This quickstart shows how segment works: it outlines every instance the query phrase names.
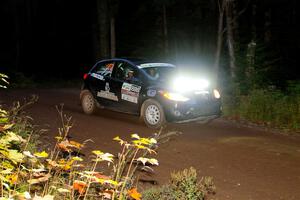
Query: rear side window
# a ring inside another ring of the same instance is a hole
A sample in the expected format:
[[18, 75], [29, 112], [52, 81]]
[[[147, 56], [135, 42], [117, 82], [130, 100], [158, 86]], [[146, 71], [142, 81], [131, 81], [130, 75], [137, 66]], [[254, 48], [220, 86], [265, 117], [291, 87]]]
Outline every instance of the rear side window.
[[161, 66], [157, 67], [152, 67], [142, 68], [142, 70], [146, 72], [152, 79], [157, 80], [164, 81], [169, 79], [174, 76], [177, 72], [176, 68], [172, 67], [166, 67]]
[[118, 62], [115, 68], [113, 77], [123, 81], [130, 81], [130, 79], [135, 80], [137, 80], [138, 76], [138, 72], [134, 67], [129, 64], [125, 62]]
[[110, 77], [112, 73], [115, 63], [113, 62], [100, 62], [102, 63], [98, 63], [94, 69], [93, 68], [92, 73], [94, 73], [102, 76], [106, 76]]

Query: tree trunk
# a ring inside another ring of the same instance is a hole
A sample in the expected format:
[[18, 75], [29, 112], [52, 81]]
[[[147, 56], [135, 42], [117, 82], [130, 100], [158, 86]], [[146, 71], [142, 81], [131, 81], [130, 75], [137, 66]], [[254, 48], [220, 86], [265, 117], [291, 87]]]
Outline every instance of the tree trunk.
[[110, 56], [109, 45], [109, 28], [108, 9], [108, 4], [107, 0], [97, 0], [97, 28], [98, 32], [97, 37], [97, 50], [96, 54], [97, 58], [102, 58], [100, 59], [107, 58]]
[[225, 9], [226, 11], [226, 19], [227, 37], [227, 41], [229, 56], [230, 74], [232, 79], [234, 79], [236, 76], [235, 54], [235, 48], [233, 32], [233, 27], [232, 7], [232, 0], [227, 0]]
[[164, 48], [164, 52], [166, 57], [167, 57], [169, 52], [168, 49], [169, 51], [168, 42], [168, 34], [167, 19], [166, 6], [167, 5], [163, 4], [163, 32]]
[[111, 43], [110, 41], [111, 58], [114, 58], [116, 55], [116, 43], [115, 28], [115, 21], [114, 17], [111, 17], [110, 22], [110, 39]]
[[256, 12], [257, 8], [256, 4], [253, 4], [252, 7], [252, 18], [251, 22], [252, 21], [251, 28], [252, 30], [251, 29], [252, 35], [252, 40], [256, 41]]
[[[234, 0], [232, 2], [232, 21], [233, 35], [235, 42], [235, 44], [239, 44], [239, 39], [240, 41], [239, 34], [239, 30], [238, 32], [239, 28], [238, 18], [239, 16], [237, 2], [238, 1]], [[234, 47], [238, 50], [239, 50], [239, 46], [237, 45]]]
[[219, 72], [219, 68], [221, 52], [222, 48], [223, 38], [223, 25], [224, 15], [224, 11], [226, 0], [223, 0], [222, 3], [222, 5], [221, 6], [219, 1], [219, 12], [218, 27], [217, 40], [217, 44], [215, 56], [214, 71], [216, 81], [217, 81]]
[[272, 38], [270, 27], [271, 25], [271, 10], [270, 8], [266, 11], [265, 12], [265, 17], [264, 32], [264, 42], [266, 43], [270, 43]]
[[256, 43], [256, 8], [256, 4], [253, 4], [252, 7], [252, 17], [251, 32], [252, 38], [250, 42], [248, 43], [247, 50], [247, 67], [245, 73], [247, 79], [250, 80], [251, 80], [255, 69], [255, 61]]

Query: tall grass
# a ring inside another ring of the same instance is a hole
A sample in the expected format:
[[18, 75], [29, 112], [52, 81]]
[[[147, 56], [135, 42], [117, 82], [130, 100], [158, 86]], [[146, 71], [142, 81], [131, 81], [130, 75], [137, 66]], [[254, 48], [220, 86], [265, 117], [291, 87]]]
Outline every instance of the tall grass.
[[252, 90], [246, 95], [241, 95], [233, 97], [229, 97], [227, 96], [224, 100], [224, 114], [232, 117], [245, 119], [256, 123], [289, 130], [300, 132], [300, 85], [296, 84], [291, 86], [284, 92], [279, 90], [273, 89], [256, 89]]

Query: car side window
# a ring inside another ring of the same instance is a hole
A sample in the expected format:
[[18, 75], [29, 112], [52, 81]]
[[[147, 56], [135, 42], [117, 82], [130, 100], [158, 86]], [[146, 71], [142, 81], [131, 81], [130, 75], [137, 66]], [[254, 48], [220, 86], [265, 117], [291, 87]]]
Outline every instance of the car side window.
[[156, 80], [159, 79], [160, 76], [159, 71], [157, 68], [158, 67], [149, 67], [151, 68], [147, 68], [143, 71], [147, 71], [145, 72], [152, 77], [152, 78]]
[[100, 64], [99, 62], [93, 70], [92, 73], [94, 73], [98, 74], [102, 76], [111, 76], [115, 63], [113, 62], [101, 62]]
[[124, 81], [128, 82], [133, 83], [138, 81], [138, 72], [134, 67], [129, 64], [125, 62], [118, 62], [115, 68], [113, 77], [114, 77], [122, 81]]

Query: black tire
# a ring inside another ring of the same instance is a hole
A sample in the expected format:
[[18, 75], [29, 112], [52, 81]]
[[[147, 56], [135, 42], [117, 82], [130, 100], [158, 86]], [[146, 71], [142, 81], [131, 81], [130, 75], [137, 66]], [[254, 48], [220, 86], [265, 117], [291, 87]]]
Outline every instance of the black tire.
[[160, 103], [153, 99], [147, 99], [143, 104], [141, 108], [141, 116], [145, 124], [149, 127], [155, 129], [157, 129], [164, 125], [166, 123], [164, 111]]
[[96, 102], [93, 96], [89, 90], [83, 90], [80, 95], [81, 105], [82, 108], [84, 112], [85, 113], [90, 115], [96, 112], [97, 108]]

